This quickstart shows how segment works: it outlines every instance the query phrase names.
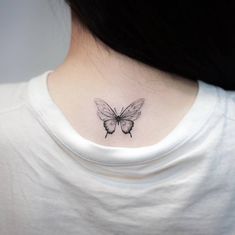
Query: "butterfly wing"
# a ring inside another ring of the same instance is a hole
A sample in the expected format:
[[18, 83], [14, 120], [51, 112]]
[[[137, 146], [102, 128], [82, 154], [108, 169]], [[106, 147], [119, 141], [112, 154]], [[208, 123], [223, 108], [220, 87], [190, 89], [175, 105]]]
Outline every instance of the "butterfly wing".
[[115, 112], [114, 111], [104, 100], [97, 98], [95, 98], [94, 101], [96, 105], [98, 110], [97, 109], [97, 114], [100, 119], [104, 121], [106, 121], [110, 119], [115, 120], [116, 116]]
[[127, 134], [129, 133], [132, 138], [132, 136], [130, 132], [132, 129], [134, 125], [134, 122], [132, 120], [128, 120], [122, 119], [121, 121], [120, 119], [120, 124], [122, 132], [126, 134]]
[[95, 98], [94, 101], [96, 105], [98, 110], [97, 109], [97, 114], [99, 118], [103, 121], [104, 121], [103, 126], [104, 124], [104, 127], [107, 132], [105, 136], [105, 138], [106, 138], [108, 134], [112, 134], [115, 131], [116, 127], [116, 123], [117, 123], [116, 119], [116, 115], [112, 108], [103, 100], [98, 98]]
[[144, 98], [141, 98], [133, 102], [128, 106], [123, 111], [120, 115], [120, 125], [123, 132], [123, 133], [127, 134], [128, 132], [132, 138], [131, 131], [134, 125], [134, 120], [135, 120], [141, 115], [141, 111], [140, 110], [144, 103]]
[[106, 138], [107, 134], [111, 134], [115, 131], [116, 127], [116, 122], [117, 124], [116, 120], [111, 119], [104, 121], [104, 124], [103, 124], [107, 132], [106, 136], [105, 136]]
[[141, 111], [140, 110], [144, 103], [144, 98], [141, 98], [133, 102], [128, 106], [124, 109], [120, 115], [121, 121], [122, 119], [126, 120], [130, 120], [133, 121], [137, 119], [141, 114]]

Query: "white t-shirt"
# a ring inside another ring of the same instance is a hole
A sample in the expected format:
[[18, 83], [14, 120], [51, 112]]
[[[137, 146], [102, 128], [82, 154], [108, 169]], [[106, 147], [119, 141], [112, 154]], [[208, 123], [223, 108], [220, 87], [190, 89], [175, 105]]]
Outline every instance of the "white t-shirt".
[[199, 89], [195, 102], [192, 107], [176, 127], [163, 139], [159, 143], [145, 147], [133, 148], [103, 146], [90, 141], [80, 136], [70, 124], [48, 93], [47, 75], [53, 70], [49, 70], [27, 81], [15, 83], [0, 84], [0, 235], [164, 235], [235, 235], [235, 91], [229, 91], [202, 81], [198, 79]]

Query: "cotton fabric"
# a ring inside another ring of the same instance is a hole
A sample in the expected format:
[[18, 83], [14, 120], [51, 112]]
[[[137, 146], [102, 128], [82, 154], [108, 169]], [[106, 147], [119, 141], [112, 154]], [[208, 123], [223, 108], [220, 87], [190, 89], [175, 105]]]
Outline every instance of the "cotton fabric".
[[196, 98], [190, 110], [172, 131], [158, 143], [144, 147], [133, 148], [119, 147], [110, 147], [97, 144], [84, 138], [74, 129], [58, 107], [53, 101], [48, 91], [47, 82], [48, 75], [53, 70], [48, 70], [26, 81], [1, 84], [0, 91], [0, 235], [140, 235], [235, 235], [235, 95], [235, 91], [227, 91], [220, 87], [198, 80], [199, 90]]

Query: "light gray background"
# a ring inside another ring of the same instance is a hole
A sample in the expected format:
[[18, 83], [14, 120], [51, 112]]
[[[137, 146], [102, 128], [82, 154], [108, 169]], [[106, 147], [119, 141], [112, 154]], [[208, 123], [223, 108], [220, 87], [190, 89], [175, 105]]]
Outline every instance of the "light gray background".
[[15, 82], [24, 80], [28, 80], [32, 77], [38, 75], [47, 70], [53, 69], [63, 62], [69, 47], [71, 28], [71, 15], [69, 7], [65, 4], [64, 0], [0, 0], [0, 83], [11, 82]]

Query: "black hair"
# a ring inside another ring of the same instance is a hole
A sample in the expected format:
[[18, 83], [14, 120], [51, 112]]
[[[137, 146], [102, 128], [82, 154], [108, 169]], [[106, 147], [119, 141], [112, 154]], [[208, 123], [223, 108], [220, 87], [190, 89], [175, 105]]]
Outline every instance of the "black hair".
[[65, 0], [71, 8], [73, 14], [78, 18], [80, 23], [88, 29], [92, 35], [111, 48], [134, 59], [164, 71], [177, 74], [193, 80], [200, 80], [231, 90], [235, 89], [235, 37], [233, 33], [235, 26], [235, 1], [191, 1], [187, 0], [163, 1], [99, 0]]

